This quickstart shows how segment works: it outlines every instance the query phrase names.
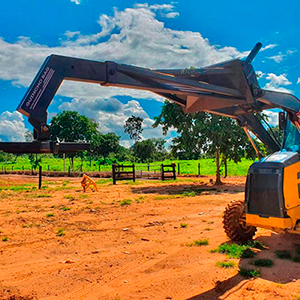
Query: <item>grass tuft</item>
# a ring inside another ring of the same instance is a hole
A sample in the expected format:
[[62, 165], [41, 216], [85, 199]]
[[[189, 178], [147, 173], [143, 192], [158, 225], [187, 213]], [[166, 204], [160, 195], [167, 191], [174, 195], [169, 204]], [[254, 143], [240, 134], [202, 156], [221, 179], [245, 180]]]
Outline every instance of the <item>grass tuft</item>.
[[255, 256], [255, 255], [254, 251], [250, 249], [250, 247], [246, 245], [242, 245], [234, 243], [230, 244], [226, 243], [219, 245], [215, 252], [217, 252], [226, 254], [229, 258], [251, 258]]
[[125, 199], [121, 201], [120, 200], [120, 205], [123, 206], [127, 205], [131, 205], [132, 201], [131, 199]]
[[253, 265], [255, 266], [266, 267], [271, 267], [275, 264], [274, 263], [271, 259], [256, 259], [258, 260], [254, 260], [249, 263]]
[[244, 268], [240, 268], [239, 270], [239, 274], [243, 277], [250, 278], [255, 278], [260, 277], [260, 273], [259, 270], [253, 269]]
[[2, 240], [4, 242], [8, 241], [10, 239], [7, 237], [3, 237]]
[[234, 263], [236, 262], [226, 261], [218, 261], [217, 263], [216, 261], [216, 266], [223, 268], [234, 268], [236, 264]]
[[46, 216], [47, 218], [52, 217], [54, 217], [54, 214], [53, 213], [50, 213], [46, 214]]
[[56, 232], [56, 235], [59, 236], [64, 236], [65, 234], [65, 232], [63, 228], [58, 228]]
[[291, 252], [287, 250], [277, 250], [276, 249], [275, 254], [277, 257], [277, 258], [284, 259], [291, 259]]
[[69, 207], [63, 207], [61, 208], [60, 209], [60, 210], [65, 211], [71, 210], [71, 208]]
[[76, 200], [77, 199], [73, 196], [71, 195], [67, 195], [65, 196], [64, 197], [64, 198], [69, 200], [72, 201]]
[[63, 187], [66, 187], [68, 183], [69, 185], [70, 181], [71, 180], [66, 180], [62, 182]]
[[296, 263], [300, 262], [300, 255], [298, 254], [295, 256], [294, 256], [292, 260], [294, 261], [292, 262], [298, 262]]
[[253, 240], [248, 242], [247, 241], [246, 245], [252, 248], [263, 250], [267, 248], [265, 244], [261, 241], [257, 240]]
[[182, 193], [182, 196], [187, 197], [192, 197], [197, 196], [197, 193], [194, 191], [186, 191]]
[[252, 258], [257, 254], [250, 248], [245, 248], [242, 253], [241, 256], [241, 258]]
[[191, 243], [187, 243], [186, 245], [190, 247], [195, 246], [200, 246], [207, 245], [209, 244], [209, 240], [207, 239], [203, 239], [201, 240], [195, 240], [195, 241]]
[[187, 228], [188, 227], [188, 223], [181, 223], [180, 226], [182, 228]]

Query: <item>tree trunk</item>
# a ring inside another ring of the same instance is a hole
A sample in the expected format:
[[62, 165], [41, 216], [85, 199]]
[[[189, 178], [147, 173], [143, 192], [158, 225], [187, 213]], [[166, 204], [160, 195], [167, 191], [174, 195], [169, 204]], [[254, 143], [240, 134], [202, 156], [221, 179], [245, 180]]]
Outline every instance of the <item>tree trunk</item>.
[[71, 170], [73, 171], [74, 167], [74, 158], [75, 157], [71, 156], [70, 163]]
[[65, 153], [63, 153], [63, 172], [65, 172], [65, 157], [66, 159]]
[[215, 183], [216, 185], [220, 185], [222, 184], [221, 180], [220, 171], [220, 164], [219, 149], [216, 149], [215, 153], [216, 167], [216, 179]]

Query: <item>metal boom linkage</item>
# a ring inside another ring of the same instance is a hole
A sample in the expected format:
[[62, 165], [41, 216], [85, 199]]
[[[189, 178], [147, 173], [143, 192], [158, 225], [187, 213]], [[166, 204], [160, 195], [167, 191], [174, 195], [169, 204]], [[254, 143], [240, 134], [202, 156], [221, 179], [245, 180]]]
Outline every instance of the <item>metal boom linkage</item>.
[[273, 151], [279, 150], [280, 146], [261, 124], [256, 114], [264, 109], [281, 108], [293, 115], [300, 111], [300, 102], [294, 95], [265, 90], [260, 88], [252, 65], [252, 61], [262, 46], [259, 42], [253, 49], [245, 60], [236, 59], [198, 69], [162, 69], [154, 70], [109, 62], [100, 62], [56, 55], [48, 56], [17, 109], [21, 113], [27, 117], [34, 128], [34, 143], [0, 143], [0, 150], [15, 153], [49, 153], [70, 152], [89, 149], [89, 144], [65, 143], [61, 144], [49, 141], [50, 137], [49, 127], [47, 123], [47, 109], [64, 79], [68, 80], [95, 83], [105, 86], [112, 86], [150, 91], [181, 105], [186, 113], [204, 111], [229, 117], [236, 119], [239, 125], [252, 132], [266, 145]]

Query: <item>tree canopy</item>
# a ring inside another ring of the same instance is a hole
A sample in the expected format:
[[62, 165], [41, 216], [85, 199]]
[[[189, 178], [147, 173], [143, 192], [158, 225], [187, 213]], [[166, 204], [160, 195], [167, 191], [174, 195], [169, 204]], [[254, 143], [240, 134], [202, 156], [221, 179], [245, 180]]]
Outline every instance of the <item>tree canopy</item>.
[[114, 133], [101, 134], [100, 132], [93, 136], [92, 143], [92, 151], [94, 156], [106, 158], [108, 157], [110, 153], [118, 153], [121, 149], [119, 142], [120, 142], [120, 136], [118, 136]]
[[175, 128], [179, 136], [173, 139], [172, 154], [187, 159], [198, 159], [202, 152], [215, 157], [216, 165], [216, 183], [221, 183], [220, 176], [220, 159], [222, 158], [225, 164], [228, 158], [237, 162], [244, 156], [249, 145], [249, 142], [242, 128], [237, 125], [234, 120], [218, 115], [214, 115], [204, 112], [191, 113], [185, 114], [180, 106], [166, 101], [159, 116], [155, 118], [154, 128], [161, 124], [165, 135], [170, 128]]
[[167, 151], [166, 151], [164, 146], [166, 141], [160, 138], [159, 139], [151, 138], [153, 139], [148, 139], [141, 141], [136, 141], [132, 148], [134, 157], [139, 161], [142, 162], [151, 162], [155, 160], [157, 161], [165, 159], [167, 155]]
[[142, 125], [144, 120], [143, 118], [132, 115], [132, 116], [127, 119], [124, 126], [124, 132], [128, 134], [129, 134], [130, 138], [136, 141], [140, 140], [141, 139], [141, 135], [143, 131]]
[[98, 126], [97, 122], [85, 116], [81, 115], [77, 112], [73, 111], [64, 111], [52, 118], [50, 125], [50, 132], [53, 140], [57, 140], [65, 142], [89, 142], [92, 140], [93, 136], [97, 134], [97, 130]]

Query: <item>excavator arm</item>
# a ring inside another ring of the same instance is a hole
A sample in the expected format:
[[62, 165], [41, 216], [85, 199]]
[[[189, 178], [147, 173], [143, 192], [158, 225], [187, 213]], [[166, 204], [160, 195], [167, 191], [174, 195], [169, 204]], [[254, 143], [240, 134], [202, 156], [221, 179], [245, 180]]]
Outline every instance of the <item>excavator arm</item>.
[[292, 114], [298, 113], [300, 109], [300, 101], [293, 95], [263, 90], [259, 86], [254, 70], [251, 63], [262, 46], [259, 42], [244, 61], [237, 59], [198, 69], [164, 69], [154, 70], [110, 62], [100, 62], [56, 55], [52, 55], [47, 58], [29, 88], [17, 109], [21, 113], [26, 116], [34, 128], [34, 143], [22, 143], [22, 147], [19, 147], [20, 143], [0, 143], [0, 150], [15, 153], [21, 152], [48, 153], [71, 152], [88, 149], [88, 144], [74, 144], [50, 142], [50, 132], [47, 123], [47, 110], [52, 100], [63, 81], [68, 80], [95, 83], [104, 86], [111, 86], [144, 90], [153, 92], [180, 105], [186, 113], [204, 111], [229, 117], [236, 119], [239, 125], [252, 132], [266, 145], [273, 151], [279, 150], [280, 146], [261, 124], [255, 114], [265, 109], [280, 108]]

